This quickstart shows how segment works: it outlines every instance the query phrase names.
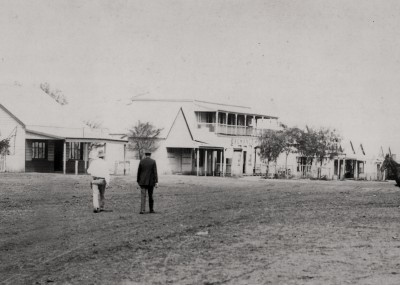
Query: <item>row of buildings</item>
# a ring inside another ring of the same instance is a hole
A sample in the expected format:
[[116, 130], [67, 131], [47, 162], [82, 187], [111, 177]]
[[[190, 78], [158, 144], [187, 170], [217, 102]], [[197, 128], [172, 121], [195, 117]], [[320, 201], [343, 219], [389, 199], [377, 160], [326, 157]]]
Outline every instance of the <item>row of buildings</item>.
[[[60, 105], [39, 89], [29, 89], [19, 86], [1, 86], [0, 91], [0, 139], [6, 138], [10, 139], [10, 147], [7, 152], [0, 155], [0, 171], [17, 172], [42, 172], [85, 173], [95, 148], [104, 148], [111, 172], [115, 174], [135, 174], [139, 159], [136, 153], [127, 147], [129, 141], [128, 132], [138, 121], [150, 123], [161, 130], [157, 143], [158, 148], [152, 155], [157, 161], [159, 172], [163, 174], [174, 174], [216, 176], [260, 175], [265, 173], [266, 166], [259, 156], [258, 137], [267, 129], [279, 130], [280, 126], [276, 115], [257, 113], [250, 107], [216, 103], [196, 100], [139, 99], [115, 105], [113, 111], [108, 110], [103, 113], [102, 122], [106, 129], [94, 129], [82, 123], [71, 109]], [[326, 179], [362, 179], [373, 180], [382, 178], [379, 169], [383, 159], [383, 154], [375, 157], [367, 156], [360, 145], [356, 146], [349, 142], [349, 146], [343, 145], [343, 152], [332, 159], [326, 159], [321, 166], [319, 162], [306, 163], [306, 159], [291, 153], [288, 158], [283, 154], [269, 171], [275, 175], [288, 175], [292, 177], [315, 177], [319, 171]]]

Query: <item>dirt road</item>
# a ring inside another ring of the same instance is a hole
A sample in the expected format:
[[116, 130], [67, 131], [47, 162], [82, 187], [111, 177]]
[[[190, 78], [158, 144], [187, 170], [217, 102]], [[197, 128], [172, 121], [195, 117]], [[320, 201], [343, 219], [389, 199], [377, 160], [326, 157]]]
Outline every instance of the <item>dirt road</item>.
[[140, 196], [132, 177], [114, 177], [111, 186], [106, 193], [106, 206], [109, 211], [96, 214], [92, 211], [88, 176], [48, 174], [0, 174], [0, 284], [268, 284], [400, 284], [400, 192], [393, 182], [278, 180], [267, 180], [254, 177], [241, 179], [212, 177], [164, 176], [155, 194], [155, 214], [139, 215]]

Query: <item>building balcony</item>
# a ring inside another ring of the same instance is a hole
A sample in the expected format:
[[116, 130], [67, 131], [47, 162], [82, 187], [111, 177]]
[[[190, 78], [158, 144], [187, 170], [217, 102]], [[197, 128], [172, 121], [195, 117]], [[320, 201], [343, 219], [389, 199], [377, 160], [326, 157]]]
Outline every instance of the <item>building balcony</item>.
[[233, 125], [224, 124], [208, 123], [197, 123], [197, 127], [200, 129], [205, 129], [209, 131], [209, 132], [213, 132], [219, 134], [229, 135], [234, 136], [258, 136], [262, 135], [265, 130], [266, 129], [255, 128], [251, 126]]

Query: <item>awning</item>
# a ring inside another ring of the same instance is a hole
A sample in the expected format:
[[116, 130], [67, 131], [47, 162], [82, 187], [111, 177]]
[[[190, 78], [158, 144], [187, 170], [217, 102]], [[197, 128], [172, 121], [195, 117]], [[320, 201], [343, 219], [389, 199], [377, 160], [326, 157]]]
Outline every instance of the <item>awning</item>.
[[62, 140], [66, 142], [71, 142], [92, 143], [106, 143], [127, 144], [128, 140], [110, 138], [102, 137], [104, 138], [88, 137], [67, 137], [57, 136], [52, 134], [35, 131], [31, 130], [27, 130], [26, 133], [26, 139], [57, 140]]

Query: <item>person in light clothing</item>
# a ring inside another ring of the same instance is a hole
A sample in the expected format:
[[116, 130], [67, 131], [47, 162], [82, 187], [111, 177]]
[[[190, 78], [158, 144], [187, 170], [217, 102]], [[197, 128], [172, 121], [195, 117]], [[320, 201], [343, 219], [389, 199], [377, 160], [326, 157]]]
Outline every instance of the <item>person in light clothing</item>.
[[[104, 150], [100, 150], [98, 154], [98, 158], [97, 158], [91, 162], [89, 167], [87, 171], [92, 177], [91, 185], [93, 192], [93, 208], [94, 214], [104, 210], [105, 200], [105, 190], [108, 186], [110, 182], [110, 176], [107, 164], [104, 159], [105, 155], [103, 151]], [[98, 202], [100, 198], [100, 203]]]

